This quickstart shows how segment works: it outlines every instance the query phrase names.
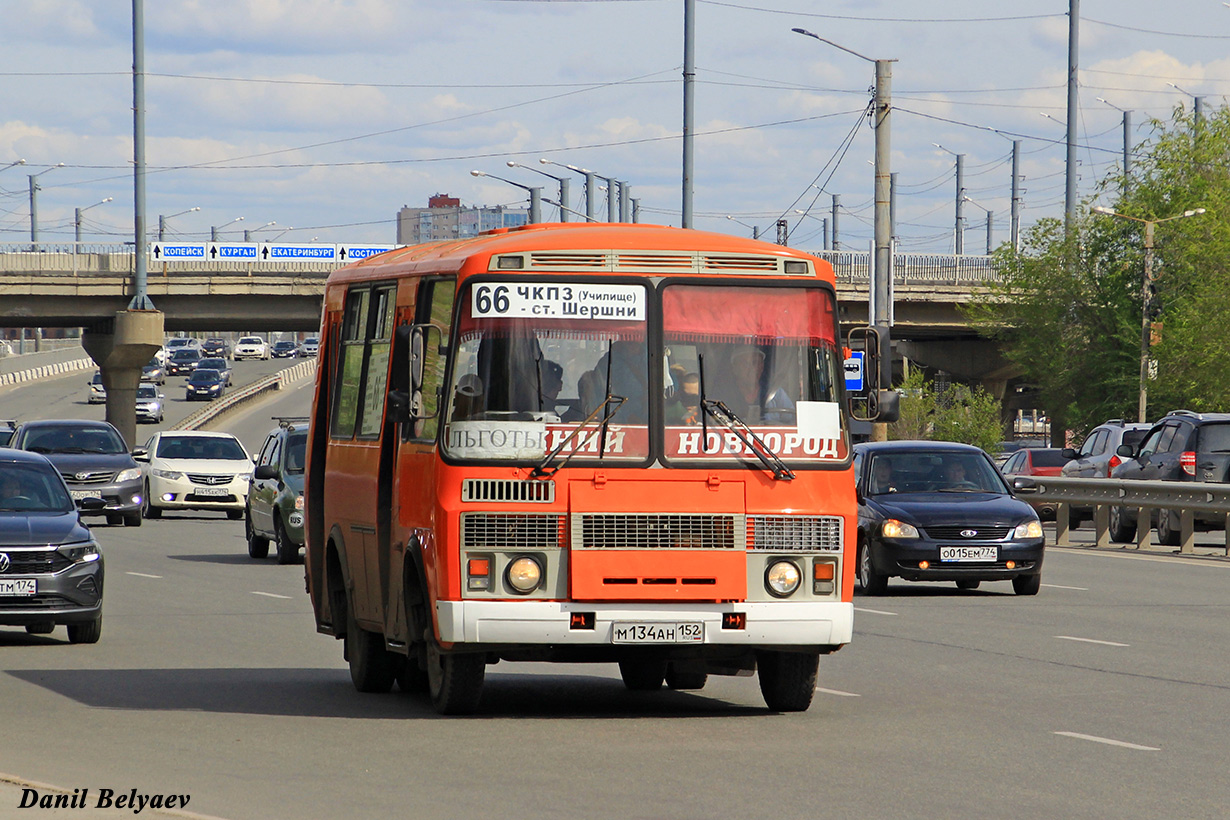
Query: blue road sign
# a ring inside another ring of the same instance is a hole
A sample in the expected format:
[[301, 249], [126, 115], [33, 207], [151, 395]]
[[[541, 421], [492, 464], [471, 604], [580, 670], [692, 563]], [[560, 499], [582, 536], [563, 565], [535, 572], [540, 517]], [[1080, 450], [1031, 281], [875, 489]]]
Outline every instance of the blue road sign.
[[333, 244], [320, 244], [314, 243], [290, 244], [261, 243], [258, 250], [258, 261], [303, 261], [334, 262], [338, 261], [337, 246]]
[[149, 257], [155, 261], [171, 261], [178, 260], [203, 261], [207, 260], [205, 243], [176, 243], [154, 242], [149, 245]]
[[345, 263], [358, 261], [398, 247], [394, 245], [338, 245], [339, 261]]
[[845, 386], [847, 391], [858, 392], [864, 390], [864, 369], [863, 365], [864, 351], [854, 351], [844, 362]]
[[257, 243], [233, 243], [211, 242], [207, 247], [207, 260], [212, 261], [236, 260], [243, 261], [257, 261]]

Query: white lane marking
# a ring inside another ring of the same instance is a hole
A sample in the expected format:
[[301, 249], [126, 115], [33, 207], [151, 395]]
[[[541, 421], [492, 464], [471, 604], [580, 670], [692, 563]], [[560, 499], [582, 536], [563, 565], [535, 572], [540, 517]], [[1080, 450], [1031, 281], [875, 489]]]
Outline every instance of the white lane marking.
[[859, 607], [854, 607], [855, 611], [860, 612], [883, 615], [895, 616], [899, 613]]
[[1073, 586], [1068, 586], [1053, 584], [1047, 584], [1045, 583], [1040, 586], [1058, 589], [1062, 589], [1082, 591], [1088, 591], [1088, 588], [1077, 587]]
[[1085, 638], [1061, 635], [1059, 636], [1053, 636], [1057, 639], [1089, 643], [1117, 647], [1129, 647], [1130, 644], [1108, 641]]
[[128, 575], [146, 578], [155, 579], [160, 579], [164, 576], [135, 572], [131, 572], [126, 572]]
[[[1215, 567], [1225, 570], [1230, 568], [1230, 563], [1214, 561], [1194, 561], [1189, 558], [1174, 556], [1128, 554], [1116, 552], [1108, 552], [1090, 549], [1086, 546], [1077, 545], [1070, 548], [1055, 547], [1058, 549], [1064, 549], [1069, 554], [1091, 556], [1100, 558], [1178, 564], [1201, 567]], [[1198, 554], [1196, 558], [1204, 557]]]
[[291, 596], [287, 596], [283, 595], [264, 592], [258, 591], [253, 591], [252, 594], [262, 596], [274, 598], [279, 599], [291, 600]]
[[1160, 747], [1154, 747], [1135, 744], [1097, 736], [1065, 731], [1056, 731], [1054, 734], [1061, 736], [1090, 741], [1134, 750], [1147, 751], [1160, 751]]
[[820, 693], [843, 697], [860, 697], [859, 694], [819, 687], [814, 690]]

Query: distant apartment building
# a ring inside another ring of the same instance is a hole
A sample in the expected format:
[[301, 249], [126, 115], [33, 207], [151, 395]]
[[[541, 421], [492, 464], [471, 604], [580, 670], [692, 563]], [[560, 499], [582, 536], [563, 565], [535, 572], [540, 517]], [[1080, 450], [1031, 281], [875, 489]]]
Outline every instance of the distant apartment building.
[[397, 244], [412, 244], [472, 237], [484, 231], [502, 227], [515, 227], [528, 224], [529, 213], [527, 208], [510, 208], [502, 206], [482, 207], [462, 207], [459, 199], [445, 194], [437, 194], [430, 197], [426, 208], [403, 207], [398, 213], [397, 226]]

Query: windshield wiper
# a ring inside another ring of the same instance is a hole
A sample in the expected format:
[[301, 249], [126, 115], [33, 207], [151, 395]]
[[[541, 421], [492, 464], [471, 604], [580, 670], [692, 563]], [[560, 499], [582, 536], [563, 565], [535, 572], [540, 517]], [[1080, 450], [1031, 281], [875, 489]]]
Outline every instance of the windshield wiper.
[[796, 476], [786, 465], [767, 445], [761, 437], [721, 401], [708, 399], [706, 395], [704, 373], [704, 354], [698, 354], [699, 400], [702, 411], [701, 415], [702, 429], [702, 451], [707, 452], [708, 439], [707, 418], [711, 415], [735, 434], [773, 476], [775, 480], [793, 480]]
[[529, 478], [549, 478], [565, 466], [579, 451], [575, 449], [568, 454], [559, 465], [552, 465], [553, 461], [564, 448], [577, 437], [579, 433], [593, 422], [600, 412], [606, 410], [599, 422], [602, 438], [599, 458], [604, 457], [606, 430], [610, 420], [627, 400], [626, 397], [613, 395], [608, 392], [607, 396], [590, 415], [579, 424], [530, 471]]

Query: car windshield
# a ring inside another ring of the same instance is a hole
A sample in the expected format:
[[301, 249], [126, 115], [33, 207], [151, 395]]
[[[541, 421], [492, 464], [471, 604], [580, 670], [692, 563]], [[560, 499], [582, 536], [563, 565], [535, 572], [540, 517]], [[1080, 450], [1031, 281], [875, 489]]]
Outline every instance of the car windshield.
[[163, 435], [159, 441], [155, 456], [162, 459], [231, 460], [247, 460], [248, 456], [237, 440], [227, 436], [189, 436]]
[[101, 372], [96, 372], [92, 378], [91, 383], [97, 385], [101, 385], [102, 381]]
[[263, 340], [258, 337], [244, 337], [239, 340], [239, 344], [255, 344], [257, 345], [262, 344]]
[[198, 369], [206, 369], [221, 370], [225, 368], [225, 360], [220, 358], [209, 358], [207, 359], [202, 359], [198, 364]]
[[182, 349], [175, 351], [172, 355], [172, 359], [177, 362], [186, 361], [193, 361], [200, 358], [199, 351], [192, 349]]
[[158, 398], [157, 388], [152, 385], [139, 385], [137, 391], [137, 399], [154, 399]]
[[0, 513], [65, 513], [74, 510], [74, 505], [65, 488], [63, 482], [54, 470], [46, 466], [34, 464], [6, 463], [0, 469]]
[[33, 452], [75, 454], [85, 453], [106, 454], [118, 454], [128, 452], [123, 441], [115, 430], [109, 427], [86, 427], [62, 425], [35, 428], [24, 434], [22, 448]]
[[208, 384], [220, 381], [220, 374], [217, 370], [209, 369], [198, 369], [193, 371], [188, 380], [192, 384]]
[[1007, 488], [988, 459], [976, 453], [969, 454], [957, 451], [903, 451], [887, 453], [874, 453], [868, 462], [865, 483], [868, 494], [950, 492], [985, 492], [1003, 494], [1007, 492]]

